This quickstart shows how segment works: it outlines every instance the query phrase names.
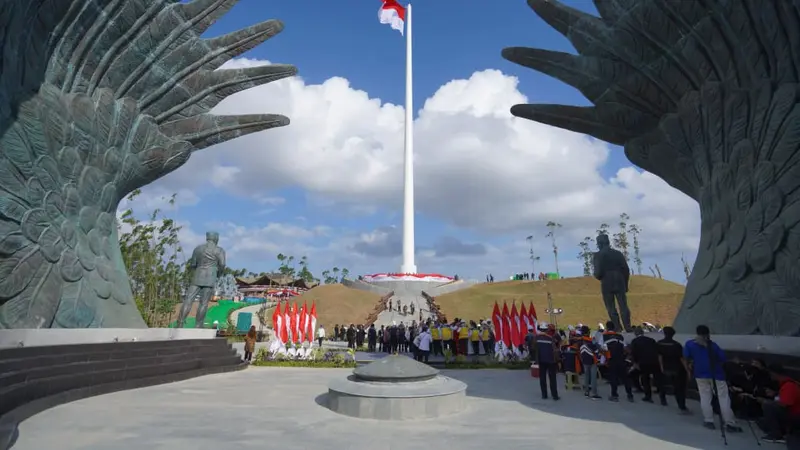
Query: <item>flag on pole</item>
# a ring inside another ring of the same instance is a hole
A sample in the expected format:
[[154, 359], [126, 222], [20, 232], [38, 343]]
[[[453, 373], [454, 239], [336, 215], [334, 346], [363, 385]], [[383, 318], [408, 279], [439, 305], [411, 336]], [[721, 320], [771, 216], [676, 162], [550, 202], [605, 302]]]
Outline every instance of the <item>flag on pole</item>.
[[292, 342], [298, 342], [298, 307], [296, 301], [291, 310], [291, 320]]
[[298, 323], [298, 341], [301, 342], [305, 341], [306, 337], [306, 312], [307, 304], [305, 303], [299, 308]]
[[504, 331], [503, 320], [499, 306], [496, 301], [492, 313], [492, 321], [495, 332], [495, 339], [497, 342], [504, 341]]
[[283, 314], [281, 322], [280, 339], [283, 344], [287, 343], [289, 339], [289, 335], [288, 331], [289, 325], [289, 309], [288, 302], [284, 304]]
[[315, 336], [311, 321], [311, 317], [309, 308], [307, 307], [307, 303], [304, 303], [305, 316], [304, 334], [306, 342], [313, 342]]
[[511, 320], [508, 307], [505, 301], [502, 311], [502, 315], [504, 326], [503, 341], [508, 348], [512, 348], [512, 337]]
[[536, 311], [534, 306], [532, 302], [530, 302], [528, 310], [528, 313], [530, 317], [531, 322], [536, 330], [537, 328], [538, 330], [538, 319]]
[[515, 347], [521, 345], [521, 329], [520, 318], [518, 310], [516, 306], [516, 302], [513, 300], [510, 316], [511, 320], [512, 338], [512, 342]]
[[278, 303], [275, 308], [272, 319], [273, 325], [274, 334], [277, 339], [282, 342], [281, 333], [282, 333], [281, 328], [282, 323], [283, 319], [280, 307], [280, 303]]
[[406, 13], [406, 9], [395, 0], [382, 0], [382, 5], [378, 13], [379, 20], [381, 24], [389, 24], [391, 28], [396, 30], [403, 34], [404, 32], [404, 25]]
[[312, 341], [314, 337], [316, 332], [317, 317], [315, 301], [311, 303], [313, 304], [312, 305], [310, 313], [311, 331]]
[[531, 327], [530, 317], [523, 302], [521, 302], [521, 306], [519, 314], [521, 318], [521, 324], [524, 327], [520, 330], [522, 336], [525, 336], [529, 327]]
[[284, 305], [284, 311], [283, 334], [283, 342], [287, 344], [291, 338], [292, 340], [291, 331], [291, 318], [290, 307], [288, 299]]

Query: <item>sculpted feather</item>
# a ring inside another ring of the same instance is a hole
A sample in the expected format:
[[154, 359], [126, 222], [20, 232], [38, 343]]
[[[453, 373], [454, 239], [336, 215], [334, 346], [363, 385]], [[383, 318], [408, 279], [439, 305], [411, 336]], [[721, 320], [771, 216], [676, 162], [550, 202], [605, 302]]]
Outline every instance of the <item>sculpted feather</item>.
[[79, 327], [145, 327], [136, 308], [119, 249], [115, 213], [120, 200], [130, 192], [182, 167], [194, 151], [243, 135], [289, 124], [288, 118], [278, 115], [215, 116], [207, 112], [223, 99], [236, 92], [296, 74], [294, 66], [276, 65], [217, 71], [222, 64], [281, 32], [283, 24], [273, 19], [217, 38], [204, 39], [199, 36], [237, 2], [233, 0], [196, 0], [186, 3], [169, 0], [6, 0], [0, 13], [0, 46], [3, 50], [3, 66], [0, 72], [0, 328]]

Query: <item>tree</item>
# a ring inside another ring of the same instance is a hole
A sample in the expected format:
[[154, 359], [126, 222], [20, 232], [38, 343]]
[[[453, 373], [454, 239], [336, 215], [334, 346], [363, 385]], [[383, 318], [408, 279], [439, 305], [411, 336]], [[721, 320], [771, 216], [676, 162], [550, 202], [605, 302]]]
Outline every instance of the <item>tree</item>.
[[[164, 327], [171, 323], [175, 305], [182, 301], [182, 296], [188, 285], [191, 275], [186, 266], [186, 261], [179, 241], [178, 234], [181, 228], [173, 219], [163, 216], [160, 209], [153, 210], [146, 221], [140, 221], [130, 208], [123, 212], [118, 221], [119, 243], [123, 261], [127, 271], [136, 304], [147, 325], [151, 327]], [[130, 203], [142, 192], [137, 189], [127, 196]], [[175, 205], [176, 195], [169, 197], [169, 205]]]
[[584, 276], [593, 276], [594, 253], [592, 249], [593, 238], [587, 236], [578, 244], [581, 250], [578, 255], [578, 259], [581, 259], [583, 262], [583, 272]]
[[348, 278], [349, 274], [349, 269], [345, 268], [342, 268], [340, 272], [340, 276], [341, 276], [340, 280], [344, 280]]
[[607, 223], [602, 223], [596, 231], [598, 235], [605, 234], [603, 235], [608, 235], [608, 231], [610, 227]]
[[629, 253], [629, 245], [627, 233], [627, 223], [630, 218], [627, 214], [623, 212], [619, 215], [620, 222], [618, 223], [619, 227], [619, 232], [615, 233], [613, 237], [614, 246], [623, 253], [623, 254], [627, 262], [630, 260]]
[[558, 250], [556, 238], [556, 230], [563, 226], [559, 223], [550, 221], [545, 225], [550, 231], [545, 235], [551, 239], [554, 257], [556, 273], [560, 275], [558, 263]]
[[640, 251], [639, 236], [642, 230], [636, 224], [632, 224], [628, 226], [628, 231], [632, 238], [633, 244], [634, 256], [633, 260], [637, 268], [637, 272], [640, 276], [642, 273], [642, 269], [643, 263], [640, 257]]
[[298, 264], [300, 267], [300, 271], [298, 275], [299, 278], [309, 283], [315, 281], [315, 278], [308, 268], [308, 259], [306, 256], [302, 256]]
[[294, 266], [294, 256], [289, 256], [279, 253], [276, 257], [280, 264], [278, 269], [278, 273], [288, 276], [294, 279], [296, 272]]
[[529, 259], [531, 260], [532, 268], [532, 274], [536, 272], [535, 271], [536, 261], [540, 261], [540, 256], [535, 255], [533, 244], [533, 236], [531, 235], [525, 238], [529, 242], [530, 246]]

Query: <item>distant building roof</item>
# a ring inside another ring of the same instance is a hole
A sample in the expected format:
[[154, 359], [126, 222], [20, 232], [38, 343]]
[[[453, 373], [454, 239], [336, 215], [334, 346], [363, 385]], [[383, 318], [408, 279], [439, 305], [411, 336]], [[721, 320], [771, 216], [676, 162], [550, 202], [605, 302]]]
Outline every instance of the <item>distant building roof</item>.
[[319, 284], [316, 281], [308, 282], [302, 279], [298, 279], [288, 275], [277, 273], [271, 273], [253, 277], [236, 277], [235, 279], [237, 287], [260, 286], [288, 286], [300, 288], [310, 289]]

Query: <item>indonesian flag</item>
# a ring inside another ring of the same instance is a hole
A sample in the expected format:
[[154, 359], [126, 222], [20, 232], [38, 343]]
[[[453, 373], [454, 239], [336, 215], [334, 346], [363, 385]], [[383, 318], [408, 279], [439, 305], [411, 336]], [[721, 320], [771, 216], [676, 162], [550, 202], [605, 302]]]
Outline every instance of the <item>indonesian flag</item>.
[[511, 326], [511, 320], [507, 303], [504, 302], [504, 305], [502, 311], [502, 317], [505, 328], [503, 335], [503, 341], [508, 348], [512, 347], [512, 336], [513, 332]]
[[313, 342], [315, 336], [311, 321], [310, 311], [308, 307], [307, 308], [307, 303], [304, 302], [304, 334], [306, 342]]
[[310, 329], [311, 331], [310, 336], [312, 337], [312, 341], [315, 336], [316, 331], [317, 317], [315, 301], [314, 303], [313, 301], [310, 313]]
[[273, 328], [276, 338], [282, 342], [284, 342], [282, 338], [282, 329], [283, 319], [280, 307], [280, 303], [278, 303], [273, 313], [272, 322], [273, 320]]
[[530, 318], [531, 323], [532, 323], [535, 329], [538, 329], [538, 319], [536, 311], [534, 306], [532, 302], [530, 302], [528, 310], [528, 314]]
[[503, 320], [500, 309], [496, 301], [492, 313], [492, 321], [495, 332], [495, 339], [497, 342], [504, 341], [504, 327]]
[[283, 342], [286, 343], [293, 337], [290, 336], [291, 326], [291, 321], [290, 306], [287, 300], [284, 306], [284, 317], [282, 333]]
[[530, 317], [523, 302], [522, 301], [519, 314], [521, 319], [521, 325], [524, 326], [520, 330], [521, 337], [525, 335], [529, 327], [531, 327]]
[[379, 20], [381, 24], [389, 24], [391, 28], [396, 30], [403, 34], [404, 32], [404, 24], [406, 12], [405, 8], [395, 0], [382, 0], [382, 5], [378, 13]]
[[521, 343], [521, 332], [520, 328], [521, 328], [519, 312], [518, 312], [515, 301], [512, 303], [512, 307], [510, 317], [511, 318], [512, 340], [514, 346], [519, 346]]
[[299, 310], [298, 321], [298, 341], [302, 343], [305, 339], [306, 325], [306, 312], [307, 304], [304, 303], [302, 307], [301, 306]]
[[292, 342], [298, 342], [298, 307], [296, 302], [291, 309], [291, 320]]

